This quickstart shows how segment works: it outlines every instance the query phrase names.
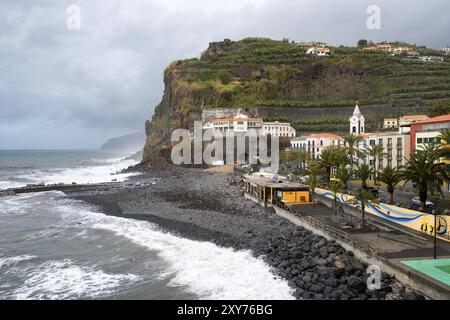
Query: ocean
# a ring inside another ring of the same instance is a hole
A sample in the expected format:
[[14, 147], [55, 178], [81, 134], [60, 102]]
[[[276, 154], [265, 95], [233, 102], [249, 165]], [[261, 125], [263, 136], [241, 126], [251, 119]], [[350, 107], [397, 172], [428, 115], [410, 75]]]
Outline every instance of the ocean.
[[[0, 299], [211, 299], [293, 299], [292, 292], [286, 281], [274, 276], [269, 267], [262, 259], [253, 257], [251, 252], [219, 247], [211, 243], [185, 239], [167, 232], [148, 222], [109, 216], [84, 202], [67, 198], [61, 191], [18, 195], [0, 198]], [[136, 163], [122, 155], [114, 155], [93, 151], [0, 151], [0, 190], [40, 183], [93, 183], [127, 180], [131, 174], [117, 174], [123, 169]]]

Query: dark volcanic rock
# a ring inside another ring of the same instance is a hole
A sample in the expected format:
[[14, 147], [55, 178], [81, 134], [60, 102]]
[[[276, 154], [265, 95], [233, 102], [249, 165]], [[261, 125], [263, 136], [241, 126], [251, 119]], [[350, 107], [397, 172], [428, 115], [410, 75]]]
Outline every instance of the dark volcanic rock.
[[366, 283], [362, 280], [359, 278], [355, 276], [351, 276], [348, 280], [348, 287], [354, 290], [359, 293], [364, 292], [366, 288]]
[[[348, 252], [335, 242], [313, 234], [302, 227], [298, 227], [274, 214], [272, 210], [263, 208], [241, 197], [241, 190], [234, 184], [230, 184], [230, 179], [240, 179], [234, 176], [208, 174], [198, 169], [184, 169], [174, 168], [167, 171], [152, 172], [133, 178], [141, 187], [132, 190], [117, 188], [113, 190], [92, 192], [85, 194], [78, 192], [74, 197], [100, 207], [106, 214], [147, 221], [159, 225], [162, 229], [189, 239], [214, 242], [217, 246], [230, 247], [239, 250], [251, 250], [256, 257], [263, 257], [277, 275], [287, 280], [290, 286], [295, 289], [294, 297], [305, 299], [384, 299], [392, 289], [393, 281], [389, 275], [383, 273], [383, 289], [375, 292], [366, 292], [365, 271], [367, 266], [354, 258], [352, 252]], [[155, 178], [161, 178], [155, 186], [147, 182]], [[421, 298], [409, 293], [404, 295], [406, 299]]]

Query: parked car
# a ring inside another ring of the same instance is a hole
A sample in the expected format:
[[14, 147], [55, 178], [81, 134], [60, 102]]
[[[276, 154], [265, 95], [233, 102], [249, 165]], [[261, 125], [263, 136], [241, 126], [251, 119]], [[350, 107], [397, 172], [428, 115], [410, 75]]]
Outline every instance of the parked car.
[[379, 190], [375, 188], [371, 187], [367, 189], [369, 190], [368, 191], [372, 193], [374, 195], [372, 196], [378, 197], [379, 193]]
[[[411, 202], [415, 205], [420, 206], [420, 197], [413, 197], [411, 200]], [[430, 201], [427, 200], [426, 203], [426, 207], [431, 208], [435, 207], [434, 206], [434, 204]]]

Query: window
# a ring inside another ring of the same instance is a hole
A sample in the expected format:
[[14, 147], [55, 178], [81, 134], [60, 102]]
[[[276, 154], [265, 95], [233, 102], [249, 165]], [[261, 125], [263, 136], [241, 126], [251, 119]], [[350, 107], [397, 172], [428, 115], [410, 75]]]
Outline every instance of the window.
[[392, 147], [392, 138], [388, 138], [388, 147]]
[[358, 132], [356, 131], [356, 127], [353, 127], [352, 132], [353, 130], [353, 134], [354, 133]]
[[401, 159], [402, 157], [402, 150], [397, 150], [397, 159]]
[[374, 146], [376, 144], [376, 140], [370, 140], [370, 146]]
[[397, 138], [397, 146], [400, 147], [402, 146], [402, 138]]
[[421, 138], [417, 138], [417, 144], [419, 144], [423, 143], [423, 139]]
[[392, 167], [392, 160], [388, 160], [388, 167]]
[[320, 145], [323, 146], [323, 140], [320, 140]]
[[397, 167], [401, 167], [402, 165], [402, 160], [397, 160]]
[[383, 140], [381, 137], [379, 140], [379, 145], [383, 146]]
[[441, 143], [442, 139], [440, 137], [436, 137], [436, 143]]
[[427, 138], [423, 138], [423, 142], [425, 143], [429, 143], [429, 139]]

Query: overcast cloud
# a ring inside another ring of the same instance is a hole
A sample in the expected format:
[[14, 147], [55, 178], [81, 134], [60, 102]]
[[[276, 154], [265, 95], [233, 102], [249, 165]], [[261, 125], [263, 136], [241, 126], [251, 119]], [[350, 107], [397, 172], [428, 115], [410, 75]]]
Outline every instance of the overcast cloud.
[[[97, 148], [102, 142], [110, 137], [143, 130], [144, 121], [151, 117], [154, 107], [161, 99], [163, 87], [163, 70], [172, 60], [197, 56], [212, 42], [228, 38], [235, 40], [250, 36], [270, 37], [276, 39], [288, 38], [295, 41], [320, 40], [335, 44], [354, 45], [360, 37], [375, 40], [400, 40], [440, 48], [450, 44], [449, 0], [416, 1], [360, 0], [337, 1], [333, 0], [288, 0], [284, 1], [266, 0], [54, 0], [0, 0], [0, 149], [17, 148], [35, 149], [46, 148]], [[366, 28], [366, 8], [372, 4], [379, 5], [382, 16], [382, 30], [371, 31]], [[77, 4], [81, 9], [81, 30], [68, 30], [66, 26], [67, 6]]]

